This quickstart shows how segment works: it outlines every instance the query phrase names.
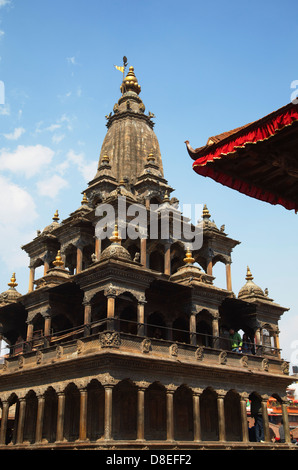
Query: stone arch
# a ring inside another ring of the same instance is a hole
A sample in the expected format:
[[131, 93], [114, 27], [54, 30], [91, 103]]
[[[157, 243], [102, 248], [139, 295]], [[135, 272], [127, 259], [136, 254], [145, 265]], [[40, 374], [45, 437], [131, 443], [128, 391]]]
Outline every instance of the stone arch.
[[126, 333], [137, 334], [137, 301], [135, 297], [132, 293], [128, 291], [124, 291], [124, 292], [120, 294], [117, 298], [116, 303], [116, 317], [118, 318], [120, 331]]
[[24, 423], [23, 438], [23, 442], [29, 443], [31, 444], [35, 442], [35, 438], [37, 418], [38, 400], [35, 391], [31, 390], [27, 394], [25, 398], [26, 403]]
[[193, 408], [193, 397], [192, 390], [188, 386], [183, 384], [175, 391], [173, 399], [174, 403], [174, 430], [175, 440], [183, 440], [192, 441], [194, 438], [194, 431]]
[[158, 382], [153, 382], [145, 391], [145, 395], [144, 399], [145, 405], [145, 439], [150, 440], [165, 440], [167, 435], [166, 416], [166, 391], [165, 387]]
[[164, 245], [163, 245], [159, 243], [152, 243], [149, 247], [148, 251], [149, 261], [149, 268], [155, 271], [162, 272], [163, 274], [164, 270]]
[[69, 270], [70, 274], [73, 275], [76, 273], [77, 263], [77, 250], [76, 246], [72, 243], [71, 243], [66, 246], [61, 247], [63, 254], [64, 258], [65, 268]]
[[7, 425], [5, 443], [8, 444], [13, 443], [14, 445], [16, 441], [17, 429], [18, 418], [19, 410], [19, 399], [16, 393], [12, 393], [7, 399], [9, 406], [8, 418]]
[[179, 241], [175, 241], [171, 246], [171, 274], [173, 274], [177, 272], [178, 268], [184, 265], [184, 261], [183, 260], [185, 257], [185, 247], [183, 243]]
[[219, 439], [218, 417], [217, 398], [217, 394], [211, 387], [207, 387], [203, 392], [200, 398], [200, 406], [201, 426], [202, 440], [210, 441], [214, 441]]
[[166, 339], [167, 337], [166, 323], [164, 315], [160, 312], [159, 311], [155, 311], [155, 312], [150, 313], [147, 318], [147, 336], [159, 339]]
[[225, 423], [226, 440], [231, 441], [242, 441], [242, 430], [241, 413], [240, 396], [235, 390], [230, 390], [225, 396], [224, 401]]
[[56, 392], [52, 386], [49, 386], [44, 393], [44, 415], [43, 422], [42, 439], [49, 443], [55, 442], [56, 438], [57, 419], [58, 409], [58, 397]]
[[202, 309], [196, 316], [196, 329], [197, 345], [202, 346], [212, 347], [213, 345], [212, 319], [212, 314], [206, 309]]
[[184, 343], [189, 343], [190, 341], [189, 325], [189, 321], [185, 315], [180, 315], [173, 321], [172, 326], [172, 331], [173, 341], [176, 341]]
[[137, 437], [137, 406], [138, 394], [136, 385], [126, 378], [113, 387], [113, 417], [112, 421], [113, 425], [113, 439], [130, 440], [135, 440]]
[[104, 436], [104, 424], [105, 402], [105, 393], [103, 385], [96, 379], [92, 379], [87, 386], [87, 436], [90, 441], [95, 441], [99, 439]]
[[67, 385], [65, 389], [65, 404], [64, 427], [64, 436], [67, 441], [72, 442], [79, 438], [79, 433], [80, 411], [80, 393], [76, 385], [72, 382]]

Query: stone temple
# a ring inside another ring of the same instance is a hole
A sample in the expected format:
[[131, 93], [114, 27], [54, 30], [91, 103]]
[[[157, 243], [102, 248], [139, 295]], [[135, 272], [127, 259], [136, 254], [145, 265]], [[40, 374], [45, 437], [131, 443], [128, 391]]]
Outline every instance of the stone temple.
[[[180, 211], [179, 203], [165, 177], [158, 140], [154, 131], [153, 113], [146, 114], [134, 68], [130, 67], [121, 85], [121, 95], [107, 119], [107, 132], [102, 145], [97, 172], [86, 188], [82, 188], [81, 205], [64, 220], [60, 220], [58, 211], [54, 214], [52, 222], [31, 241], [22, 247], [29, 256], [29, 290], [23, 295], [17, 291], [17, 278], [13, 275], [8, 289], [0, 295], [1, 336], [9, 351], [0, 365], [0, 398], [1, 410], [0, 449], [210, 449], [291, 447], [287, 413], [286, 388], [292, 381], [289, 375], [289, 364], [281, 358], [278, 321], [287, 309], [274, 302], [254, 281], [249, 268], [239, 294], [233, 292], [231, 276], [232, 251], [240, 243], [225, 234], [225, 227], [218, 228], [212, 219], [206, 204], [202, 210], [200, 222], [202, 237], [200, 246], [191, 245], [185, 235], [177, 236], [177, 226], [187, 226], [191, 232], [196, 228]], [[285, 444], [275, 444], [271, 441], [266, 401], [273, 395], [282, 405], [285, 428]], [[251, 442], [249, 433], [247, 404], [259, 403], [264, 431], [263, 442]], [[247, 336], [248, 348], [239, 353], [231, 350], [229, 332], [231, 328]], [[226, 288], [218, 288], [212, 270], [216, 263], [224, 263], [226, 272]], [[139, 207], [146, 225], [136, 224], [135, 207]], [[109, 209], [116, 215], [112, 227], [106, 222]], [[43, 276], [37, 279], [36, 270], [43, 265]], [[104, 228], [105, 236], [98, 236], [100, 223]], [[160, 226], [167, 224], [168, 232], [165, 237]], [[135, 235], [127, 236], [129, 223]]]

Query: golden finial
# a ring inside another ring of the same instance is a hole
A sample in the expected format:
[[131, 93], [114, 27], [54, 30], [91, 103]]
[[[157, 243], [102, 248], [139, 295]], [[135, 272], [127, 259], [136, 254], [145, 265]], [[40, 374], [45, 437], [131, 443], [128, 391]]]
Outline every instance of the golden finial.
[[124, 93], [128, 91], [133, 91], [137, 93], [138, 95], [141, 91], [141, 88], [138, 82], [134, 72], [134, 67], [130, 66], [129, 71], [122, 84], [120, 88], [121, 92]]
[[55, 262], [54, 260], [53, 265], [57, 267], [61, 267], [64, 266], [64, 263], [61, 256], [61, 251], [59, 250], [56, 257]]
[[82, 205], [87, 204], [88, 204], [88, 200], [85, 192], [83, 195], [83, 198], [81, 202]]
[[253, 277], [249, 267], [247, 265], [247, 271], [246, 278], [247, 282], [249, 280], [253, 280]]
[[187, 264], [192, 264], [196, 261], [195, 260], [192, 256], [192, 253], [189, 248], [188, 250], [187, 248], [186, 255], [186, 256], [183, 261]]
[[154, 164], [155, 160], [155, 157], [153, 153], [154, 152], [150, 152], [147, 158], [147, 162], [149, 163], [153, 162]]
[[11, 278], [10, 283], [8, 283], [8, 285], [10, 288], [14, 288], [18, 286], [18, 284], [16, 282], [16, 277], [14, 272]]
[[164, 196], [163, 202], [169, 202], [169, 197], [167, 189]]
[[59, 215], [58, 210], [57, 210], [54, 215], [53, 220], [53, 221], [58, 222], [59, 220]]
[[208, 209], [206, 204], [205, 203], [203, 210], [203, 218], [208, 218], [208, 220], [211, 216]]
[[106, 155], [104, 155], [102, 159], [102, 163], [109, 164], [110, 160], [108, 156]]
[[111, 242], [114, 243], [119, 243], [117, 244], [121, 243], [121, 239], [122, 240], [119, 234], [118, 230], [118, 226], [116, 223], [113, 233], [112, 237], [110, 239]]

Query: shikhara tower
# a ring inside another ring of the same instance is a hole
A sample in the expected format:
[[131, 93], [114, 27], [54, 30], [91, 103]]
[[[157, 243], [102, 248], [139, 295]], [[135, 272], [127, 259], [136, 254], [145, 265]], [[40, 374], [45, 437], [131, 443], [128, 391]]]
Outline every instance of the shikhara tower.
[[[219, 229], [212, 220], [206, 204], [202, 213], [203, 241], [201, 248], [190, 252], [185, 239], [174, 239], [171, 229], [176, 218], [181, 216], [178, 201], [172, 194], [173, 190], [164, 177], [160, 149], [153, 127], [152, 113], [147, 114], [140, 96], [141, 88], [131, 66], [121, 86], [121, 95], [107, 119], [107, 133], [102, 146], [97, 173], [84, 191], [80, 206], [62, 222], [57, 211], [52, 221], [34, 240], [22, 247], [28, 254], [30, 261], [29, 290], [23, 295], [18, 292], [15, 275], [0, 298], [0, 317], [3, 339], [8, 343], [10, 351], [0, 368], [0, 397], [2, 409], [0, 435], [1, 448], [137, 448], [192, 448], [271, 447], [266, 403], [269, 396], [274, 396], [282, 403], [287, 443], [278, 447], [289, 447], [285, 390], [292, 381], [288, 374], [288, 363], [282, 360], [278, 342], [278, 321], [286, 309], [277, 304], [254, 283], [251, 271], [247, 271], [246, 283], [238, 296], [232, 291], [231, 269], [231, 252], [240, 242], [228, 237], [223, 226]], [[127, 209], [134, 203], [146, 208], [149, 223], [153, 204], [158, 204], [157, 221], [162, 222], [165, 212], [169, 213], [170, 233], [167, 239], [146, 237], [142, 232], [137, 239], [122, 238], [117, 225], [110, 240], [96, 238], [97, 210], [104, 203], [114, 208], [117, 218], [119, 197], [125, 201]], [[253, 403], [260, 399], [266, 443], [249, 443], [246, 406], [249, 400]], [[250, 337], [251, 351], [245, 354], [231, 353], [227, 333], [230, 327], [244, 332]], [[217, 288], [212, 269], [217, 262], [226, 266], [227, 289]], [[42, 265], [44, 269], [43, 277], [35, 279], [35, 269]]]

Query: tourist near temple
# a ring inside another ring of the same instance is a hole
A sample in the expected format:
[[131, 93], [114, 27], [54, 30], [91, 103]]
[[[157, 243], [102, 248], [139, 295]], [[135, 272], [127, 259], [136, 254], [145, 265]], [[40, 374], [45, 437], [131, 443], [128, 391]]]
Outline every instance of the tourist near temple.
[[[286, 388], [292, 383], [287, 362], [283, 360], [279, 344], [279, 319], [288, 310], [276, 302], [255, 281], [253, 272], [247, 266], [243, 266], [243, 286], [239, 292], [232, 291], [232, 254], [241, 242], [226, 235], [224, 225], [218, 227], [212, 219], [212, 210], [204, 200], [198, 223], [184, 217], [173, 189], [165, 178], [158, 140], [154, 131], [154, 115], [146, 110], [141, 98], [141, 87], [131, 66], [127, 74], [124, 62], [120, 97], [107, 118], [107, 132], [101, 147], [97, 173], [78, 197], [78, 204], [66, 219], [60, 220], [59, 210], [49, 216], [49, 224], [31, 241], [22, 246], [29, 259], [28, 292], [19, 293], [16, 272], [0, 296], [1, 336], [9, 351], [0, 367], [0, 400], [1, 408], [0, 449], [253, 449], [292, 448], [288, 422]], [[280, 407], [285, 429], [285, 443], [273, 443], [266, 404], [271, 396]], [[252, 410], [257, 403], [264, 432], [263, 438], [256, 443], [249, 428], [247, 404]], [[241, 352], [232, 351], [228, 332], [232, 329], [246, 335]], [[216, 263], [225, 264], [226, 288], [217, 288], [213, 268]], [[42, 277], [36, 275], [41, 265], [43, 270]], [[136, 216], [136, 207], [142, 217]]]

